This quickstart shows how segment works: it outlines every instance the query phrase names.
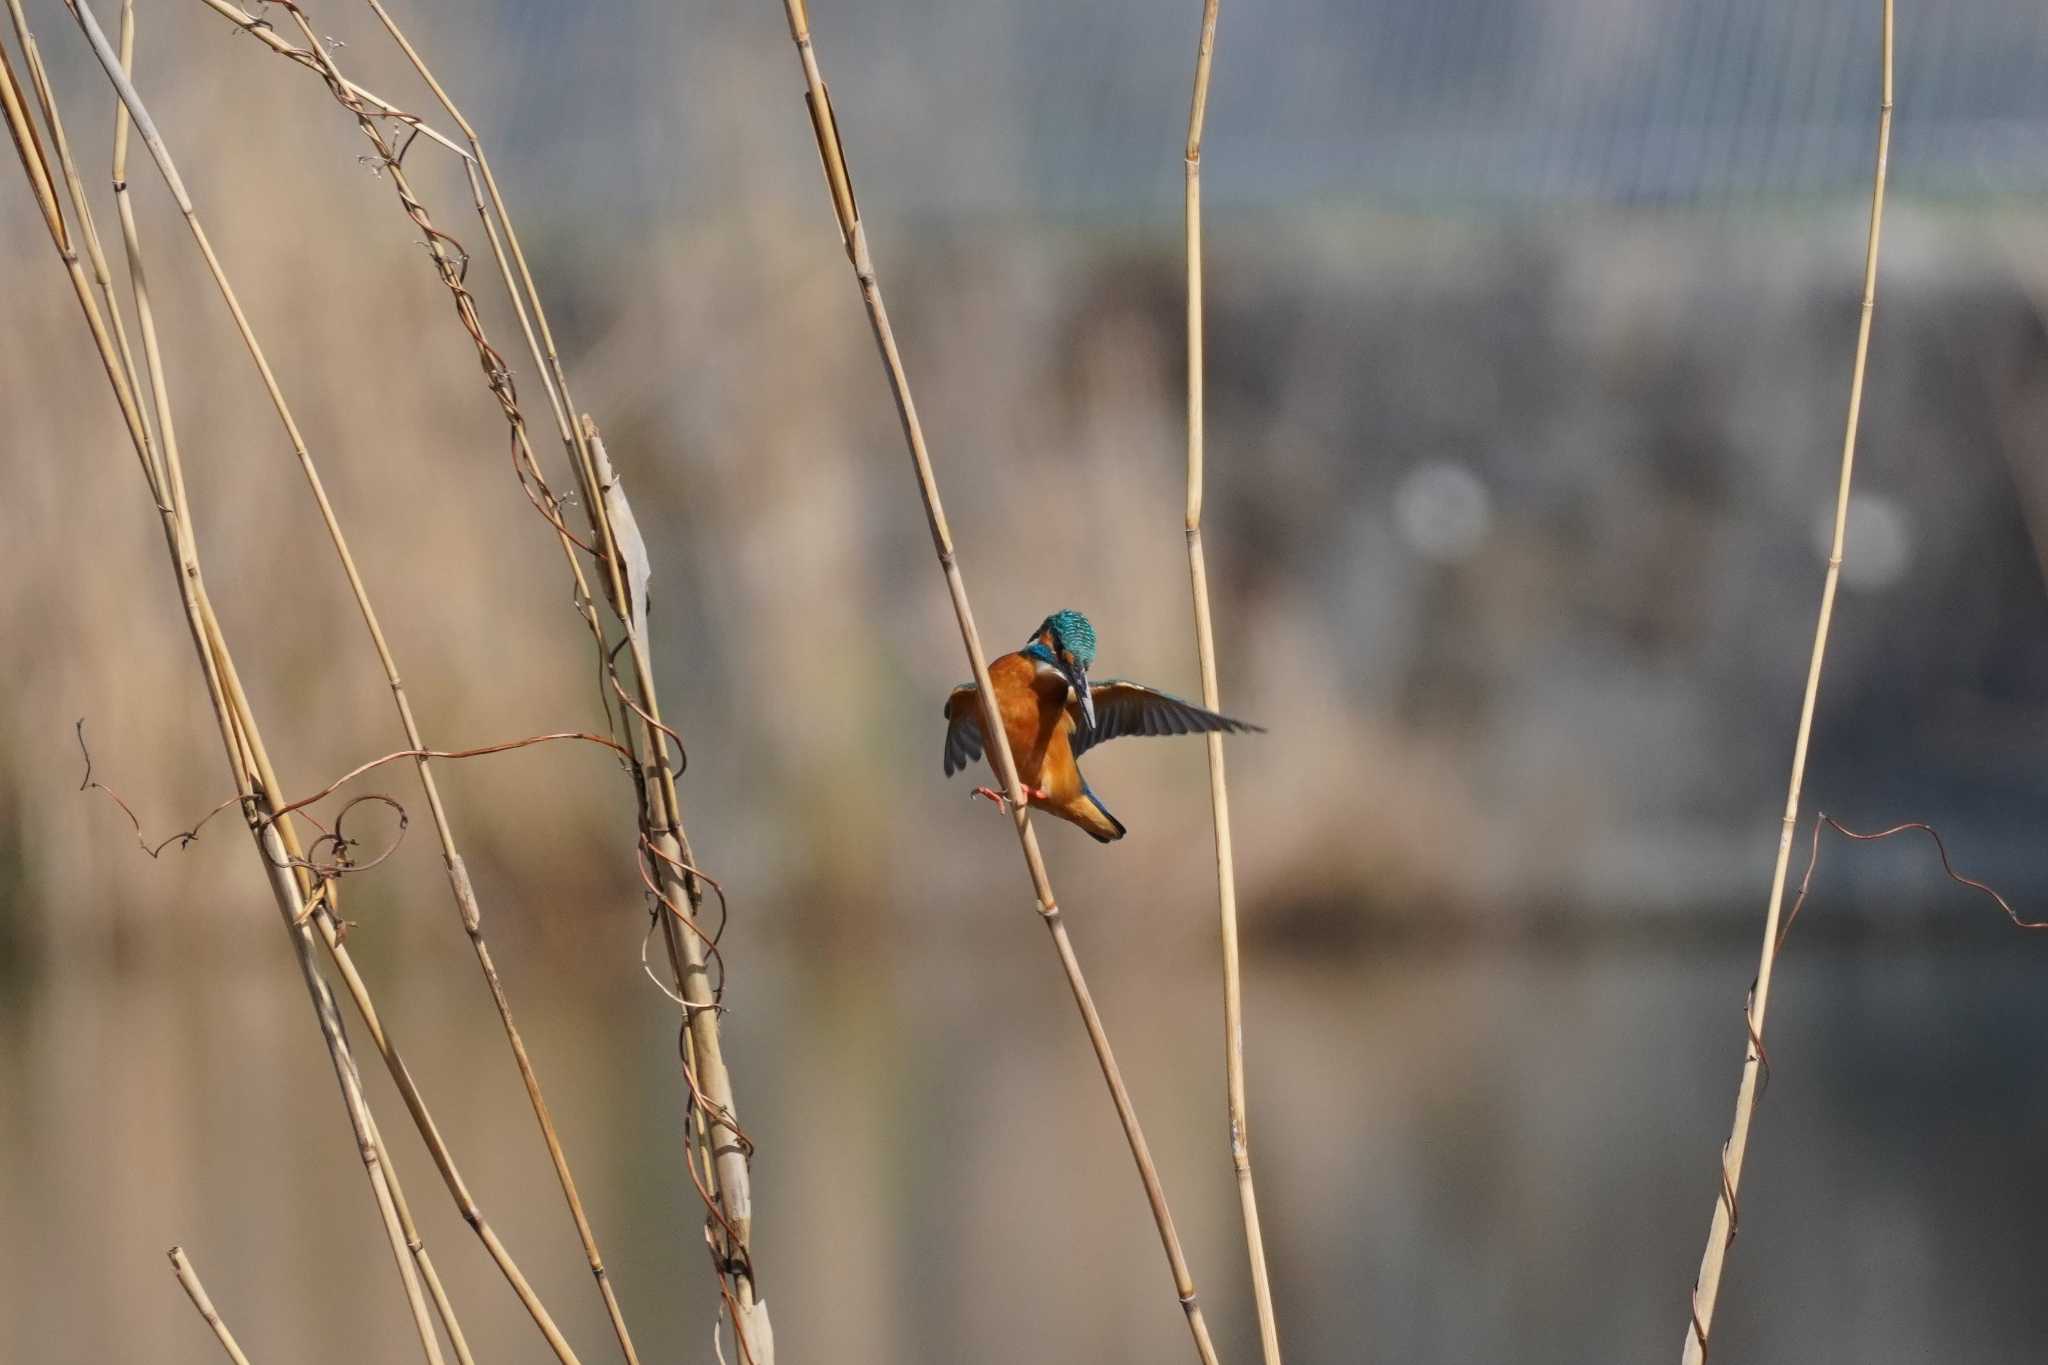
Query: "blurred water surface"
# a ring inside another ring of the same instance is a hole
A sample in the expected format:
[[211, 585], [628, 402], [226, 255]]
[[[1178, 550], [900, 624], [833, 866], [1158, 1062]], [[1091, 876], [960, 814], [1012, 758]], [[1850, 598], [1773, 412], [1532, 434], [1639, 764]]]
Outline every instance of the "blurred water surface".
[[[1275, 1283], [1295, 1361], [1657, 1360], [1676, 1347], [1737, 1060], [1748, 951], [1707, 945], [1693, 950], [1373, 951], [1319, 962], [1256, 951], [1249, 976], [1255, 1137]], [[1185, 1335], [1121, 1141], [1038, 927], [1019, 906], [1010, 915], [871, 961], [756, 955], [734, 997], [731, 1046], [758, 1155], [759, 1253], [782, 1348], [796, 1358], [1010, 1361], [1179, 1359]], [[166, 1245], [185, 1244], [253, 1355], [313, 1363], [406, 1358], [402, 1303], [316, 1033], [280, 945], [184, 972], [161, 963], [55, 979], [5, 1001], [0, 1083], [14, 1097], [0, 1128], [7, 1222], [40, 1231], [0, 1246], [6, 1359], [208, 1361], [214, 1352], [161, 1261]], [[2048, 1327], [2048, 1304], [2034, 1290], [2048, 1179], [2028, 1152], [2048, 1113], [2042, 950], [1978, 924], [1935, 944], [1892, 941], [1848, 949], [1820, 937], [1785, 960], [1770, 1043], [1776, 1073], [1759, 1121], [1719, 1348], [1740, 1359], [2000, 1362], [2028, 1357]], [[655, 992], [585, 990], [517, 950], [506, 965], [625, 1306], [651, 1358], [708, 1359], [710, 1303], [693, 1196], [681, 1175], [670, 1034]], [[1252, 1355], [1216, 1064], [1218, 1002], [1203, 953], [1147, 953], [1106, 918], [1077, 925], [1227, 1355]], [[604, 1358], [605, 1327], [496, 1027], [474, 986], [401, 971], [387, 983], [388, 1013], [482, 1203], [589, 1360]], [[482, 1356], [538, 1360], [541, 1345], [444, 1198], [382, 1075], [371, 1084], [426, 1236]]]

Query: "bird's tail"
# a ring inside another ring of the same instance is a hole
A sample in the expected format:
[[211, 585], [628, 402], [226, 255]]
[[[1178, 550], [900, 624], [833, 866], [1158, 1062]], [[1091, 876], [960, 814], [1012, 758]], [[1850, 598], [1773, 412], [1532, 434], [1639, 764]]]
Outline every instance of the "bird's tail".
[[1084, 784], [1077, 814], [1083, 817], [1074, 821], [1097, 840], [1106, 843], [1121, 839], [1127, 833], [1126, 828], [1107, 808], [1093, 792]]

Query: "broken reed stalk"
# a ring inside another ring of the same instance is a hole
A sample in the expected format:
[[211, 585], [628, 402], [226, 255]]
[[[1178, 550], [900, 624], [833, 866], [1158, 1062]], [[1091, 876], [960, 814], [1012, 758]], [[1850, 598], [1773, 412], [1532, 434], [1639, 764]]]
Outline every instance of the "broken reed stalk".
[[[463, 134], [469, 150], [345, 78], [297, 7], [284, 0], [307, 41], [297, 49], [226, 0], [203, 2], [283, 55], [319, 73], [374, 146], [406, 213], [426, 236], [429, 250], [509, 425], [519, 479], [555, 532], [575, 584], [575, 602], [597, 649], [601, 674], [631, 717], [621, 717], [635, 762], [642, 875], [657, 909], [684, 1018], [679, 1039], [691, 1134], [685, 1161], [706, 1208], [707, 1246], [744, 1362], [773, 1365], [773, 1335], [751, 1253], [751, 1142], [738, 1122], [718, 1024], [720, 986], [711, 979], [717, 939], [698, 923], [704, 885], [683, 827], [677, 785], [681, 739], [662, 719], [646, 632], [647, 557], [624, 494], [589, 417], [573, 422], [574, 402], [540, 297], [484, 148], [474, 129], [382, 3], [368, 0], [372, 11]], [[489, 341], [465, 279], [469, 253], [454, 238], [436, 228], [402, 166], [410, 135], [394, 146], [376, 120], [389, 118], [454, 150], [463, 158], [473, 203], [545, 388], [586, 509], [593, 543], [585, 544], [570, 532], [534, 456], [510, 368]], [[544, 1114], [541, 1119], [593, 1271], [629, 1361], [634, 1355], [594, 1241]], [[576, 550], [591, 550], [604, 574], [602, 585], [623, 639], [609, 643]], [[627, 694], [614, 660], [624, 649], [633, 670], [633, 695]]]
[[[1195, 63], [1185, 155], [1184, 227], [1185, 231], [1187, 381], [1187, 492], [1185, 526], [1195, 634], [1204, 708], [1222, 711], [1202, 533], [1205, 438], [1202, 219], [1200, 189], [1201, 153], [1219, 2], [1205, 0]], [[1225, 1044], [1226, 1092], [1230, 1154], [1238, 1190], [1264, 1365], [1282, 1364], [1250, 1154], [1244, 1055], [1242, 994], [1233, 844], [1222, 734], [1206, 736], [1217, 872]]]
[[880, 354], [908, 448], [934, 544], [979, 697], [987, 748], [1006, 792], [1039, 912], [1050, 934], [1112, 1098], [1145, 1191], [1198, 1356], [1207, 1365], [1215, 1365], [1216, 1355], [1157, 1171], [1052, 890], [1026, 804], [1008, 738], [996, 708], [994, 691], [905, 369], [888, 316], [858, 210], [835, 117], [810, 34], [804, 0], [782, 0], [804, 75], [807, 101], [835, 214]]
[[1748, 1037], [1730, 1137], [1723, 1146], [1721, 1179], [1703, 1258], [1694, 1289], [1682, 1356], [1683, 1365], [1704, 1365], [1726, 1256], [1736, 1229], [1740, 1180], [1764, 1062], [1763, 1038], [1782, 907], [1818, 691], [1844, 553], [1846, 527], [1874, 306], [1893, 106], [1893, 0], [1882, 0], [1881, 99], [1859, 323], [1845, 424], [1831, 542], [1797, 731], [1788, 789], [1769, 897], [1759, 965], [1745, 1013]]
[[[291, 918], [302, 939], [311, 925], [327, 947], [465, 1221], [473, 1228], [561, 1362], [575, 1362], [575, 1354], [471, 1197], [398, 1050], [383, 1027], [367, 989], [342, 942], [342, 928], [335, 912], [336, 874], [309, 862], [295, 844], [288, 824], [273, 813], [261, 819], [261, 837], [280, 840], [303, 891]], [[297, 425], [201, 223], [162, 138], [91, 11], [82, 0], [66, 0], [174, 196], [299, 459], [413, 739], [420, 748], [396, 671], [360, 578]], [[231, 747], [267, 808], [281, 790], [259, 739], [224, 642], [215, 649], [219, 678], [241, 719]], [[191, 538], [167, 395], [152, 328], [145, 320], [145, 346], [166, 454], [166, 477], [157, 481], [159, 506], [180, 520], [187, 545]], [[416, 1260], [460, 1362], [471, 1358], [457, 1322], [394, 1178], [391, 1193], [393, 1223]], [[358, 1134], [366, 1137], [365, 1160], [389, 1164], [373, 1120], [365, 1113]], [[141, 282], [140, 251], [132, 211], [124, 205], [124, 233]], [[468, 884], [458, 858], [450, 867], [459, 898]], [[116, 155], [125, 163], [126, 122], [117, 127]], [[305, 963], [317, 996], [328, 989], [316, 970]], [[139, 311], [147, 318], [147, 284], [141, 284]], [[210, 602], [200, 597], [203, 617], [212, 618]], [[427, 1334], [428, 1354], [438, 1360], [438, 1348]], [[125, 174], [116, 177], [125, 198]], [[196, 575], [196, 552], [187, 573]], [[80, 218], [90, 216], [81, 198]]]
[[[117, 348], [105, 316], [80, 263], [78, 249], [55, 192], [56, 179], [4, 49], [0, 45], [0, 101], [27, 180], [72, 285], [162, 522], [178, 588], [241, 804], [315, 1010], [351, 1126], [425, 1358], [433, 1365], [443, 1360], [421, 1280], [422, 1245], [407, 1236], [397, 1201], [399, 1186], [371, 1114], [331, 990], [317, 968], [308, 917], [316, 904], [314, 880], [292, 821], [274, 818], [269, 793], [278, 790], [251, 710], [234, 677], [231, 655], [207, 595], [178, 468], [161, 462], [131, 372]], [[18, 2], [9, 7], [26, 58], [38, 70], [40, 66]], [[82, 194], [72, 201], [82, 230], [91, 213]], [[41, 101], [45, 120], [58, 127], [54, 97]], [[101, 59], [115, 72], [119, 61], [108, 52]], [[37, 80], [39, 96], [50, 96], [47, 80]], [[76, 186], [75, 167], [66, 180]]]
[[[251, 1364], [213, 1303], [190, 1260], [181, 1246], [174, 1246], [169, 1249], [168, 1256], [179, 1282], [231, 1361], [238, 1365]], [[124, 32], [130, 27], [124, 21]]]

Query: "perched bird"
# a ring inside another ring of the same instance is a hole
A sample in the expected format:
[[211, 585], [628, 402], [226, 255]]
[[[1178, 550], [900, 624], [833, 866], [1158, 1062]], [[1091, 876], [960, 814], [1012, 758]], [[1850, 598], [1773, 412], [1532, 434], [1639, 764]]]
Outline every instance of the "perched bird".
[[[1088, 674], [1097, 650], [1094, 628], [1082, 613], [1068, 608], [1049, 615], [1022, 649], [992, 661], [988, 671], [1027, 803], [1074, 824], [1105, 844], [1125, 836], [1126, 830], [1087, 785], [1075, 761], [1094, 745], [1122, 736], [1150, 736], [1263, 731], [1262, 727], [1217, 714], [1161, 691], [1115, 678], [1091, 684]], [[958, 685], [947, 698], [944, 772], [949, 777], [983, 755], [982, 712], [974, 684]], [[989, 787], [978, 787], [975, 792], [1007, 810], [1008, 796]]]

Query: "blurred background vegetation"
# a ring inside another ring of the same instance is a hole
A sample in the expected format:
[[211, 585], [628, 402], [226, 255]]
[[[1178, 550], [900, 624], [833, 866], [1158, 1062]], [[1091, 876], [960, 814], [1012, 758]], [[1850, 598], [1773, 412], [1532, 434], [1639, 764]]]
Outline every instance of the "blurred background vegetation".
[[[1225, 1], [1208, 136], [1211, 562], [1227, 708], [1273, 730], [1232, 746], [1257, 1154], [1282, 1328], [1295, 1361], [1639, 1359], [1677, 1348], [1724, 1129], [1833, 495], [1877, 103], [1875, 4]], [[963, 669], [865, 322], [847, 283], [778, 6], [464, 0], [403, 15], [493, 149], [579, 390], [624, 472], [655, 560], [653, 639], [690, 760], [683, 793], [698, 854], [734, 893], [728, 1046], [757, 1157], [758, 1262], [788, 1358], [1151, 1361], [1184, 1349], [1141, 1205], [1015, 867], [1009, 828], [939, 777], [940, 703]], [[25, 193], [2, 191], [0, 669], [0, 1222], [0, 1355], [16, 1360], [212, 1358], [159, 1256], [181, 1240], [258, 1359], [396, 1359], [407, 1332], [320, 1047], [251, 860], [228, 825], [154, 863], [79, 776], [78, 716], [99, 769], [162, 838], [227, 790], [154, 522], [69, 294]], [[817, 3], [813, 18], [985, 638], [1006, 649], [1058, 605], [1096, 619], [1104, 672], [1195, 690], [1182, 534], [1179, 148], [1197, 5]], [[2025, 0], [1901, 8], [1894, 176], [1844, 590], [1816, 734], [1808, 801], [1860, 828], [1932, 820], [1964, 869], [2020, 899], [2048, 893], [2036, 815], [2048, 801], [2048, 11]], [[2035, 1279], [2048, 1184], [2025, 1146], [2048, 1117], [2046, 946], [1943, 880], [1925, 847], [1829, 847], [1775, 999], [1773, 1062], [1715, 1351], [1740, 1359], [2013, 1360], [2048, 1330]], [[594, 723], [597, 697], [546, 530], [513, 481], [502, 425], [413, 232], [319, 84], [191, 4], [142, 6], [139, 73], [316, 448], [432, 740], [465, 746]], [[637, 973], [643, 918], [616, 774], [597, 754], [538, 749], [451, 766], [443, 776], [509, 985], [636, 1331], [656, 1356], [707, 1358], [711, 1300], [681, 1154], [670, 1006]], [[1092, 754], [1089, 776], [1133, 832], [1109, 850], [1057, 829], [1047, 845], [1229, 1358], [1252, 1342], [1224, 1140], [1202, 749], [1154, 742]], [[155, 177], [137, 173], [210, 578], [290, 787], [306, 791], [399, 741], [308, 499]], [[349, 890], [353, 938], [491, 1216], [593, 1357], [606, 1335], [429, 848], [422, 838]], [[530, 1359], [538, 1344], [449, 1209], [414, 1195], [480, 1351]], [[80, 153], [101, 166], [111, 107], [60, 6], [31, 3]], [[425, 107], [362, 10], [319, 10], [366, 85]], [[468, 236], [458, 168], [422, 144], [407, 163], [446, 227]]]

